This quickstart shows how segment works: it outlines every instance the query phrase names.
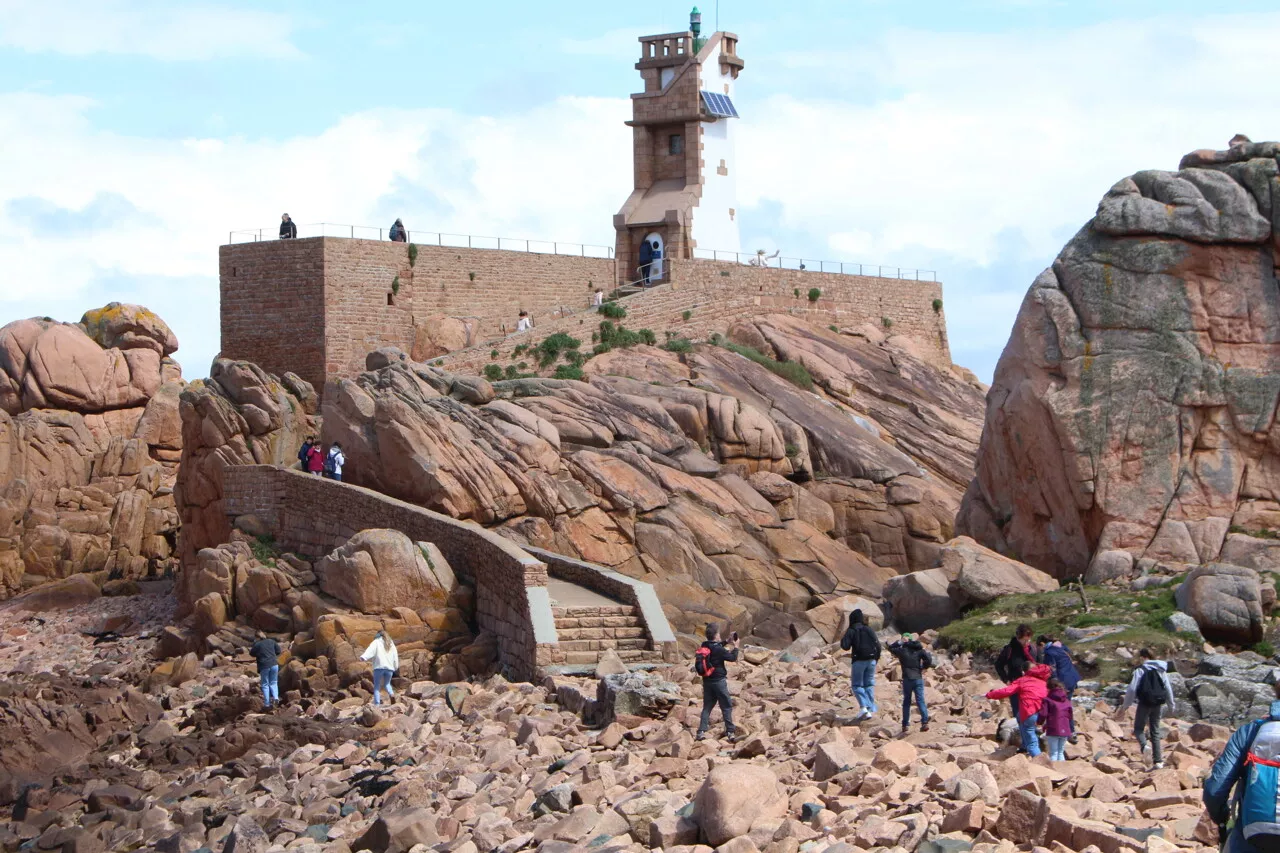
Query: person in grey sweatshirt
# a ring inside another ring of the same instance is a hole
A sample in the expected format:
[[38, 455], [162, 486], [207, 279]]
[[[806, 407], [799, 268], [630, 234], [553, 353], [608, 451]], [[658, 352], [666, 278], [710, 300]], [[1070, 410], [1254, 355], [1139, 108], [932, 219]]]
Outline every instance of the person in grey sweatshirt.
[[1135, 670], [1127, 689], [1120, 713], [1135, 705], [1134, 734], [1142, 752], [1147, 749], [1148, 735], [1151, 745], [1153, 767], [1157, 769], [1164, 766], [1161, 749], [1162, 732], [1160, 725], [1166, 706], [1173, 708], [1175, 701], [1172, 686], [1168, 677], [1168, 662], [1156, 659], [1150, 649], [1144, 648], [1139, 652], [1140, 666]]

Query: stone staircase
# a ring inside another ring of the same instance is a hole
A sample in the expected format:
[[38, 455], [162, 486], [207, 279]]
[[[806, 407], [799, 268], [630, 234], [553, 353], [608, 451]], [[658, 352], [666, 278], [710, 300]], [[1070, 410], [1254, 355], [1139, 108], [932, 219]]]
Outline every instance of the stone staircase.
[[610, 606], [554, 606], [553, 611], [560, 649], [565, 653], [566, 664], [570, 666], [595, 665], [602, 651], [614, 649], [621, 659], [628, 664], [661, 664], [662, 660], [660, 652], [654, 650], [636, 607], [618, 604]]

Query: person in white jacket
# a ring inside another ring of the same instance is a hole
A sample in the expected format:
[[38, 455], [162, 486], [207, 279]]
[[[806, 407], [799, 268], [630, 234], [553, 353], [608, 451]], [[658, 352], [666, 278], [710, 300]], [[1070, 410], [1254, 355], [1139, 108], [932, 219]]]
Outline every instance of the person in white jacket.
[[379, 631], [374, 639], [361, 656], [361, 660], [371, 660], [373, 665], [374, 697], [374, 705], [381, 705], [380, 690], [385, 689], [389, 698], [394, 698], [394, 691], [391, 686], [391, 680], [395, 672], [399, 667], [399, 658], [397, 649], [391, 638], [383, 631]]

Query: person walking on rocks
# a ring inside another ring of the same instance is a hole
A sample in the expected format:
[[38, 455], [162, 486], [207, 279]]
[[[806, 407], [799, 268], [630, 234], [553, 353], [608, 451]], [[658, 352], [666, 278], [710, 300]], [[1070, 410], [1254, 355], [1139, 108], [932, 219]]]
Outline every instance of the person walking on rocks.
[[[1061, 682], [1069, 701], [1073, 698], [1074, 691], [1077, 687], [1081, 679], [1080, 675], [1072, 659], [1070, 651], [1063, 643], [1051, 636], [1042, 636], [1044, 647], [1041, 662], [1051, 667], [1055, 677]], [[1070, 737], [1074, 738], [1075, 734], [1074, 716], [1072, 718], [1071, 733]]]
[[904, 633], [899, 641], [889, 644], [888, 649], [898, 660], [902, 668], [903, 716], [903, 735], [909, 732], [911, 710], [913, 699], [919, 711], [921, 722], [920, 732], [927, 732], [929, 728], [929, 716], [925, 700], [923, 671], [932, 667], [932, 658], [919, 641], [912, 633]]
[[[1277, 812], [1280, 787], [1280, 683], [1275, 688], [1277, 700], [1271, 703], [1267, 718], [1246, 723], [1233, 734], [1216, 760], [1203, 786], [1203, 800], [1210, 818], [1217, 824], [1223, 853], [1257, 853], [1264, 850], [1275, 850], [1280, 843], [1280, 816]], [[1233, 816], [1236, 821], [1228, 834], [1227, 825]]]
[[1172, 707], [1175, 702], [1172, 687], [1167, 675], [1168, 665], [1166, 661], [1155, 659], [1150, 649], [1144, 648], [1138, 653], [1142, 663], [1135, 671], [1127, 688], [1125, 698], [1119, 713], [1123, 714], [1130, 706], [1136, 706], [1133, 732], [1140, 748], [1140, 753], [1146, 751], [1149, 731], [1153, 767], [1157, 769], [1164, 767], [1161, 749], [1162, 731], [1160, 725], [1165, 705]]
[[297, 229], [296, 225], [291, 219], [289, 214], [284, 212], [279, 230], [279, 239], [291, 239], [297, 237]]
[[706, 640], [695, 653], [694, 672], [702, 678], [703, 704], [696, 740], [703, 740], [709, 727], [712, 710], [719, 705], [725, 725], [725, 736], [731, 742], [738, 740], [732, 717], [732, 703], [727, 682], [727, 662], [737, 662], [739, 653], [736, 644], [739, 637], [735, 631], [727, 644], [721, 641], [719, 627], [713, 623], [708, 623], [705, 632]]
[[1074, 732], [1074, 718], [1072, 700], [1061, 679], [1052, 677], [1047, 683], [1048, 691], [1040, 715], [1043, 721], [1050, 761], [1065, 761], [1065, 747], [1069, 738]]
[[345, 464], [345, 456], [342, 451], [339, 443], [334, 442], [324, 460], [323, 467], [323, 473], [325, 477], [331, 479], [341, 482], [343, 468]]
[[864, 613], [860, 608], [850, 612], [849, 625], [841, 640], [841, 649], [851, 652], [852, 661], [851, 674], [852, 691], [860, 706], [860, 712], [857, 719], [864, 720], [878, 712], [874, 693], [876, 664], [882, 652], [879, 640], [874, 630], [866, 623]]
[[[1015, 630], [1015, 635], [1001, 651], [995, 661], [996, 675], [1006, 684], [1011, 684], [1027, 672], [1029, 668], [1037, 662], [1031, 646], [1031, 639], [1034, 633], [1030, 625], [1020, 624]], [[1010, 695], [1010, 704], [1013, 717], [1020, 718], [1017, 692]]]
[[398, 651], [393, 641], [385, 632], [380, 630], [361, 656], [361, 660], [372, 661], [373, 675], [374, 705], [381, 705], [380, 690], [385, 689], [390, 700], [395, 696], [391, 683], [392, 678], [399, 666]]
[[985, 698], [995, 700], [1016, 697], [1018, 712], [1017, 720], [1023, 749], [1033, 758], [1041, 754], [1037, 733], [1038, 716], [1048, 692], [1047, 681], [1051, 673], [1051, 668], [1043, 664], [1033, 664], [1023, 675], [1004, 687], [995, 689], [985, 694]]
[[389, 230], [389, 237], [390, 241], [403, 243], [407, 242], [407, 232], [402, 223], [401, 219], [397, 218]]
[[274, 638], [267, 637], [263, 631], [257, 631], [254, 644], [250, 647], [250, 654], [255, 658], [265, 707], [269, 709], [279, 702], [278, 682], [280, 646]]

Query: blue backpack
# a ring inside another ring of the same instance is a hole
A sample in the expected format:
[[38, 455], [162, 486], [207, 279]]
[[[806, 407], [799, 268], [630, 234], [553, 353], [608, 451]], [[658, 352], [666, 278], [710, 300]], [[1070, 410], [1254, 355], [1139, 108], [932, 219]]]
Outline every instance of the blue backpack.
[[1240, 807], [1240, 822], [1243, 834], [1247, 842], [1262, 853], [1280, 853], [1280, 809], [1277, 802], [1280, 797], [1280, 720], [1270, 719], [1259, 726], [1247, 756], [1247, 775]]

